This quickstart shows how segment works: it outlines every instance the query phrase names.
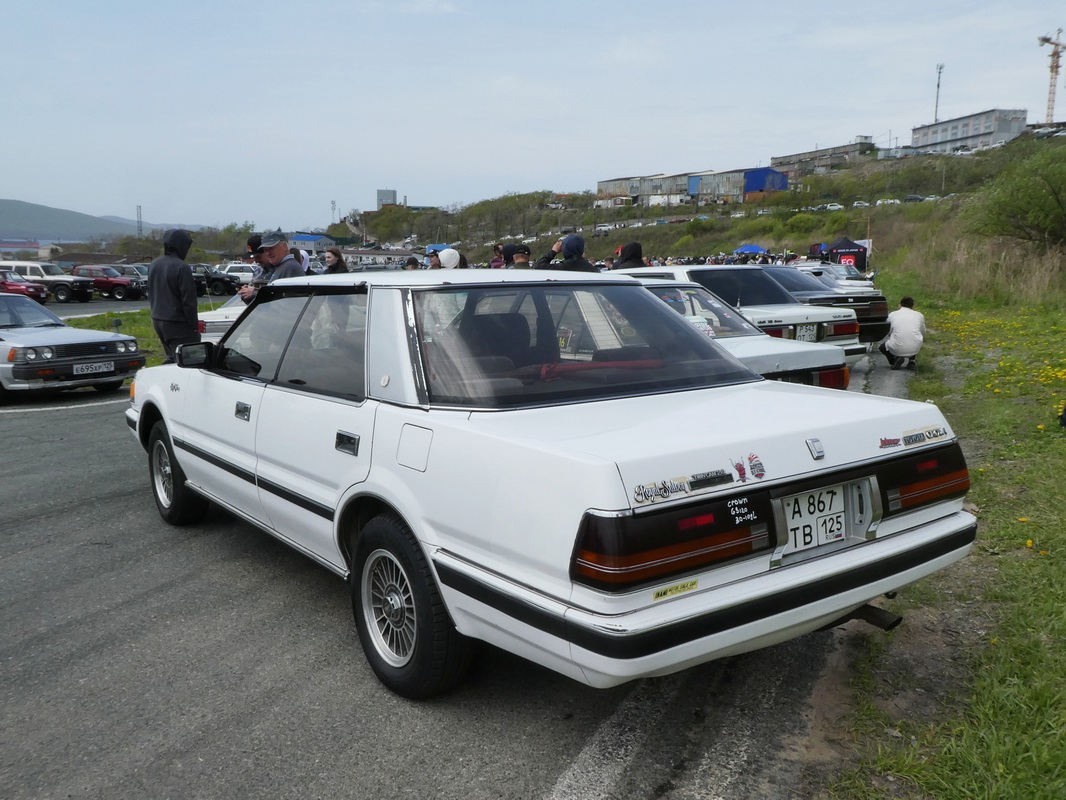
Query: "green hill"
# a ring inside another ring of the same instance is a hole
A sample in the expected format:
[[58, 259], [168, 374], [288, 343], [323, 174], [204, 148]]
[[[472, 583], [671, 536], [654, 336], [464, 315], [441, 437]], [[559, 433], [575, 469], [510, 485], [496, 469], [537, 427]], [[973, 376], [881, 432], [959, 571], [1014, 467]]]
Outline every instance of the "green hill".
[[136, 225], [127, 224], [85, 214], [16, 200], [0, 199], [0, 238], [21, 238], [84, 242], [101, 237], [133, 235], [137, 233]]

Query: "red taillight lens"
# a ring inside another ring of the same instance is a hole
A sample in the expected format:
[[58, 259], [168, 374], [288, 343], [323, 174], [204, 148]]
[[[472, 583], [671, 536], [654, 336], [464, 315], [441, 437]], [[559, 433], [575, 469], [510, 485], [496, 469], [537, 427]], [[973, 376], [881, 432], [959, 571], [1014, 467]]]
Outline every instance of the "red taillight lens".
[[763, 328], [763, 331], [770, 336], [777, 338], [788, 338], [786, 329], [779, 327], [770, 327], [766, 328]]
[[197, 326], [199, 334], [204, 334], [206, 331], [206, 323], [202, 320], [198, 320]]
[[[892, 463], [879, 473], [886, 515], [901, 513], [946, 500], [964, 496], [970, 487], [969, 475], [960, 446], [956, 443], [947, 447]], [[929, 431], [912, 434], [927, 436]], [[938, 433], [944, 429], [934, 429], [933, 433]]]
[[613, 591], [629, 590], [643, 584], [720, 564], [771, 548], [772, 511], [768, 494], [757, 494], [728, 499], [663, 511], [655, 511], [624, 517], [610, 517], [589, 513], [583, 518], [572, 566], [572, 578], [575, 582]]
[[858, 335], [860, 329], [858, 321], [837, 322], [828, 324], [827, 331], [827, 336], [847, 336]]
[[828, 388], [847, 389], [850, 382], [850, 370], [846, 365], [842, 367], [815, 371], [813, 374], [813, 385]]

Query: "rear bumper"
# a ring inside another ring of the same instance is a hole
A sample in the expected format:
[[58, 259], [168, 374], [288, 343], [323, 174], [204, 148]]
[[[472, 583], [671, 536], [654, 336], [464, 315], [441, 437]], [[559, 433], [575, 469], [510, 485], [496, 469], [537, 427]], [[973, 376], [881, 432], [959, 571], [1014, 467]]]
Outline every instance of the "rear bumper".
[[[976, 536], [976, 520], [962, 511], [927, 525], [783, 569], [775, 569], [726, 586], [713, 586], [620, 614], [604, 615], [538, 595], [438, 552], [434, 562], [451, 615], [462, 632], [491, 642], [602, 689], [642, 677], [668, 674], [707, 661], [776, 644], [823, 627], [878, 596], [914, 582], [966, 556]], [[701, 583], [707, 576], [692, 576]]]

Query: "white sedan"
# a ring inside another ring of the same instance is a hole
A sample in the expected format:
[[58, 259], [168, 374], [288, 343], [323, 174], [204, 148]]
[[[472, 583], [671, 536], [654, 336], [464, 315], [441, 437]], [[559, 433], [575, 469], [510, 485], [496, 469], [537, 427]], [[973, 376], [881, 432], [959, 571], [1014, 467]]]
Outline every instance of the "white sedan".
[[934, 405], [763, 380], [632, 279], [609, 274], [519, 270], [380, 271], [289, 279], [266, 286], [220, 342], [181, 345], [175, 363], [141, 370], [125, 417], [135, 441], [147, 454], [149, 486], [162, 519], [174, 525], [197, 523], [212, 502], [288, 544], [347, 581], [362, 650], [383, 684], [407, 698], [428, 698], [460, 683], [479, 639], [595, 687], [606, 687], [774, 644], [858, 616], [888, 629], [900, 619], [869, 602], [951, 564], [969, 553], [977, 523], [962, 507], [970, 476], [952, 427]]
[[757, 265], [721, 265], [709, 266], [662, 265], [653, 267], [613, 269], [612, 274], [628, 274], [642, 279], [652, 278], [694, 282], [703, 286], [728, 303], [769, 335], [777, 338], [832, 344], [842, 349], [846, 358], [857, 360], [866, 354], [866, 346], [858, 340], [860, 328], [855, 311], [847, 308], [829, 307], [801, 303]]
[[751, 369], [769, 379], [833, 388], [846, 389], [851, 378], [842, 349], [833, 345], [774, 338], [765, 333], [718, 297], [699, 284], [648, 278], [642, 281], [646, 288]]

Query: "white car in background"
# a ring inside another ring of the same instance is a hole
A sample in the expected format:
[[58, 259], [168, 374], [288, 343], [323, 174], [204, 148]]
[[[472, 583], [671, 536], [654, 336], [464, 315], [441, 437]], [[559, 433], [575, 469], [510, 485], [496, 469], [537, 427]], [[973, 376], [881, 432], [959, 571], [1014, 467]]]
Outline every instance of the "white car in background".
[[699, 284], [649, 278], [641, 280], [646, 288], [751, 369], [769, 379], [845, 390], [849, 386], [850, 372], [841, 349], [833, 345], [781, 339], [769, 336], [718, 297]]
[[237, 277], [241, 285], [249, 284], [252, 282], [255, 272], [255, 268], [251, 265], [241, 262], [231, 262], [219, 268], [221, 271], [229, 275]]
[[219, 307], [198, 312], [198, 326], [202, 341], [209, 341], [216, 342], [225, 334], [240, 315], [244, 312], [248, 305], [239, 294], [235, 294]]
[[612, 274], [628, 274], [642, 279], [655, 278], [698, 283], [715, 294], [768, 334], [776, 338], [831, 344], [842, 349], [846, 358], [857, 359], [866, 354], [866, 346], [859, 341], [859, 325], [855, 312], [849, 309], [818, 306], [800, 303], [758, 266], [739, 265], [706, 266], [676, 265], [612, 270]]

